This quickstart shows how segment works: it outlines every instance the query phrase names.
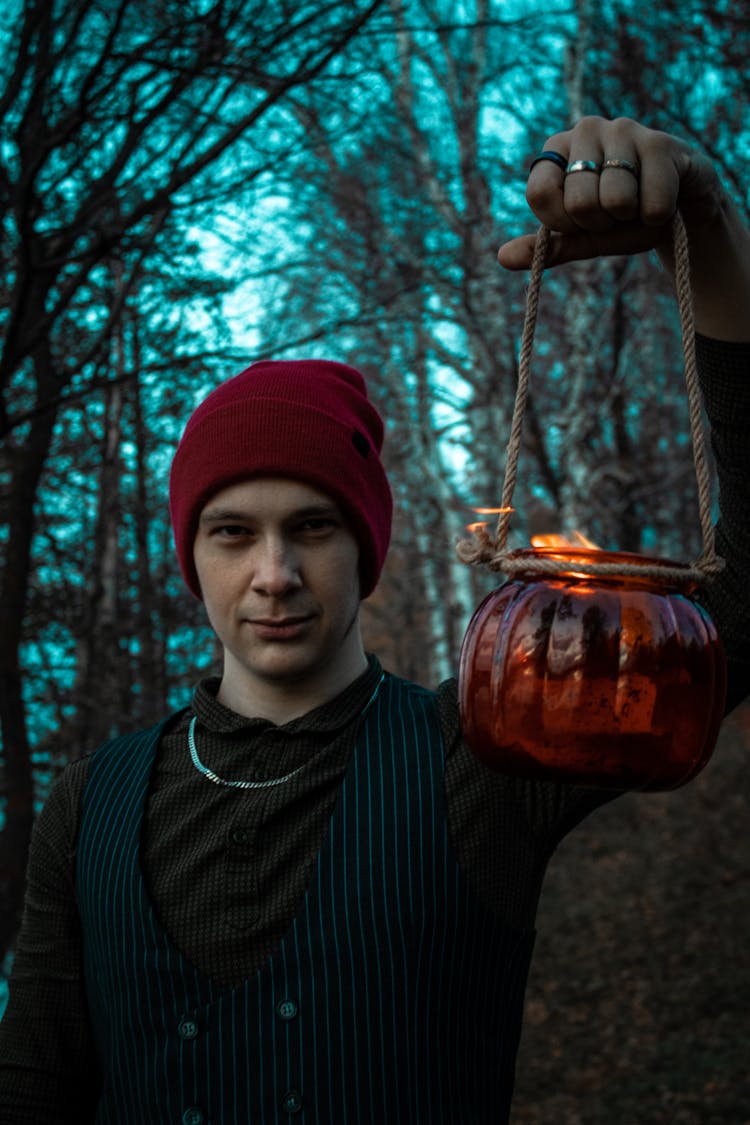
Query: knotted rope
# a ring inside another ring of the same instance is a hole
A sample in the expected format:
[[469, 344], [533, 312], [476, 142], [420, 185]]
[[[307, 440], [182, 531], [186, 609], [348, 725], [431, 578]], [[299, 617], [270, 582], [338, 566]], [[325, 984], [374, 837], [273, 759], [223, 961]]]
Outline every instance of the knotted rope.
[[[676, 286], [680, 317], [694, 466], [698, 485], [699, 514], [703, 541], [703, 553], [691, 565], [678, 566], [667, 563], [615, 563], [575, 561], [575, 572], [595, 575], [628, 575], [689, 580], [702, 583], [722, 569], [725, 561], [715, 553], [713, 526], [711, 516], [711, 489], [697, 369], [687, 235], [681, 215], [677, 211], [672, 223]], [[505, 473], [500, 510], [494, 537], [481, 525], [473, 531], [472, 538], [459, 541], [456, 550], [462, 562], [473, 565], [485, 565], [492, 571], [508, 574], [532, 571], [552, 574], [571, 570], [570, 560], [534, 556], [530, 551], [507, 551], [506, 547], [521, 444], [522, 429], [528, 394], [531, 361], [542, 277], [548, 256], [550, 231], [542, 225], [537, 233], [528, 286], [525, 318], [520, 349], [518, 379], [510, 435], [507, 448]]]

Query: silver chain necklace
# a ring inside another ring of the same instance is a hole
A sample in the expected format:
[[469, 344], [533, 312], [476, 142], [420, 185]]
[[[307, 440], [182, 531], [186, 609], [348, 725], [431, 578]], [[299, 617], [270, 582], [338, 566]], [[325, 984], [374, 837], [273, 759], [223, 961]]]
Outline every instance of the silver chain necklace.
[[[193, 765], [202, 775], [215, 784], [227, 787], [245, 790], [268, 788], [283, 784], [300, 772], [305, 768], [305, 763], [283, 776], [262, 781], [234, 780], [225, 779], [215, 773], [201, 761], [197, 751], [195, 740], [195, 729], [197, 717], [193, 715], [188, 730], [188, 744]], [[359, 717], [360, 723], [376, 698], [386, 674], [382, 673], [373, 693], [365, 705]]]

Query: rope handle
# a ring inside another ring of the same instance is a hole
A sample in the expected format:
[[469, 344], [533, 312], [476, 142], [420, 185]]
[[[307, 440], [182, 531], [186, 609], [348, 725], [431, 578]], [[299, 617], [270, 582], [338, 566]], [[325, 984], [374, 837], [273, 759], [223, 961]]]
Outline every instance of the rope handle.
[[[725, 562], [715, 552], [713, 526], [711, 516], [711, 489], [697, 369], [687, 233], [680, 213], [676, 212], [672, 222], [676, 286], [680, 318], [694, 465], [698, 487], [699, 515], [703, 541], [703, 553], [688, 567], [673, 568], [663, 565], [576, 563], [576, 570], [596, 575], [614, 573], [680, 578], [704, 582], [723, 568]], [[494, 537], [483, 527], [476, 528], [471, 539], [460, 540], [456, 547], [458, 556], [464, 563], [485, 565], [491, 570], [512, 574], [524, 569], [554, 573], [570, 569], [570, 563], [562, 560], [523, 557], [506, 549], [528, 392], [531, 361], [542, 279], [549, 251], [550, 230], [542, 225], [537, 232], [531, 267], [519, 360], [518, 380], [509, 440], [506, 453], [506, 464], [500, 511]]]

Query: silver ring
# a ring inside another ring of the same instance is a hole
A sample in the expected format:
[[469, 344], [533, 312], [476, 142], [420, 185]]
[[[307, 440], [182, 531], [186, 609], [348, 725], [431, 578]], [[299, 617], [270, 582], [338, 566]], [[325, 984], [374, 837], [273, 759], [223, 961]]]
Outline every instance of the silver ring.
[[570, 174], [580, 172], [592, 172], [598, 174], [600, 173], [600, 165], [593, 161], [589, 160], [577, 160], [567, 164], [566, 174]]
[[640, 169], [637, 164], [626, 159], [618, 158], [609, 158], [604, 161], [601, 167], [602, 171], [609, 169], [621, 169], [627, 171], [635, 177], [639, 179]]

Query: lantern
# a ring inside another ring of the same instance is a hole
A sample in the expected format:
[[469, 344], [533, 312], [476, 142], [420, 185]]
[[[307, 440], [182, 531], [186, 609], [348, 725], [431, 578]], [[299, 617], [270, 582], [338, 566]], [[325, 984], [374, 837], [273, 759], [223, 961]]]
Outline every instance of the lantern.
[[476, 755], [491, 767], [511, 773], [615, 789], [671, 789], [687, 782], [709, 761], [724, 710], [726, 678], [724, 654], [710, 616], [692, 597], [698, 585], [724, 566], [714, 550], [709, 481], [696, 367], [690, 293], [687, 235], [679, 212], [673, 221], [676, 279], [682, 330], [688, 400], [704, 551], [693, 567], [627, 553], [550, 547], [508, 552], [506, 546], [519, 451], [540, 285], [549, 245], [550, 230], [540, 227], [534, 252], [520, 352], [517, 391], [506, 458], [505, 479], [495, 538], [481, 524], [472, 526], [473, 540], [458, 543], [458, 556], [468, 564], [482, 563], [511, 577], [477, 609], [465, 636], [460, 662], [459, 697], [464, 739]]
[[[669, 790], [687, 782], [707, 763], [713, 749], [723, 713], [726, 683], [725, 660], [713, 621], [691, 596], [697, 587], [689, 569], [681, 582], [678, 564], [631, 554], [577, 549], [539, 548], [514, 552], [515, 574], [481, 603], [466, 632], [460, 660], [459, 691], [464, 738], [472, 751], [490, 767], [510, 773], [615, 789]], [[538, 558], [552, 560], [561, 568], [551, 575], [531, 569]], [[590, 575], [576, 568], [593, 564], [611, 573]]]

